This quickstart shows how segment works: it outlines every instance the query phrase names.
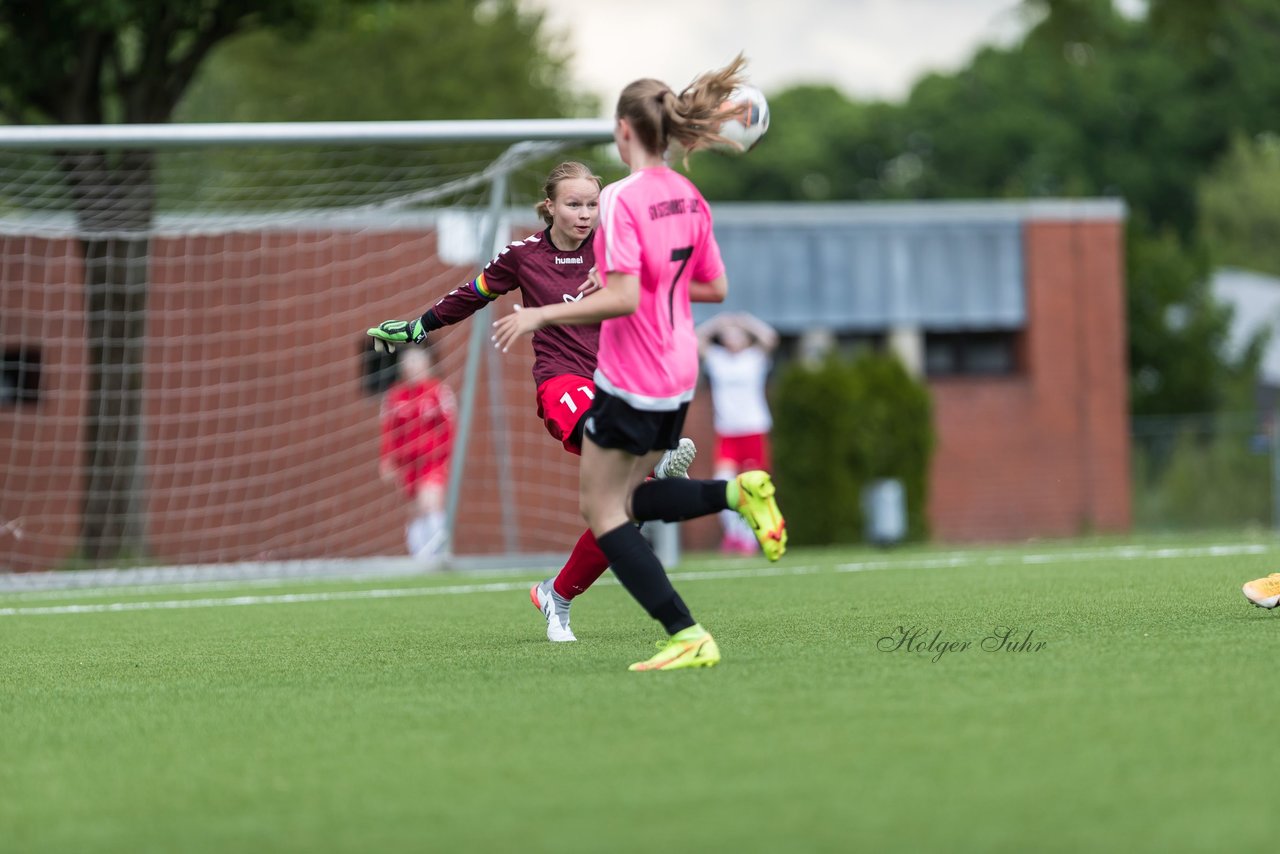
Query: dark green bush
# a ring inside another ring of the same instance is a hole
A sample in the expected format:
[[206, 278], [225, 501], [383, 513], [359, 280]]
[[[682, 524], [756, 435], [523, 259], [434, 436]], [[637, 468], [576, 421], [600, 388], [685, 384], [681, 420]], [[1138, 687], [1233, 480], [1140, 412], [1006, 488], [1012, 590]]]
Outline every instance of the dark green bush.
[[774, 416], [773, 443], [779, 498], [793, 543], [812, 545], [862, 542], [865, 537], [861, 499], [862, 488], [873, 480], [892, 477], [901, 481], [907, 496], [908, 537], [920, 540], [928, 534], [925, 515], [928, 465], [934, 444], [931, 404], [926, 387], [910, 376], [896, 356], [864, 354], [853, 360], [835, 354], [817, 366], [795, 363], [783, 371], [776, 384], [772, 407]]

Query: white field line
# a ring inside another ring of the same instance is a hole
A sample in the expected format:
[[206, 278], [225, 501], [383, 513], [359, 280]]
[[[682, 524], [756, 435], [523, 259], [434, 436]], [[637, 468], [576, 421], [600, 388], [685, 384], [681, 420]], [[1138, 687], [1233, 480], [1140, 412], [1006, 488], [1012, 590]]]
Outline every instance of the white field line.
[[[528, 590], [530, 581], [496, 582], [416, 588], [397, 588], [246, 596], [156, 601], [115, 602], [111, 603], [0, 608], [0, 617], [123, 612], [128, 611], [163, 610], [340, 601], [349, 600], [405, 598], [441, 595], [457, 595]], [[822, 571], [820, 566], [798, 566], [794, 567], [765, 567], [686, 573], [674, 572], [670, 575], [680, 581], [711, 580], [809, 574]], [[615, 578], [597, 580], [596, 585], [618, 585]]]
[[[131, 596], [280, 587], [284, 588], [324, 584], [339, 585], [389, 583], [399, 580], [417, 580], [439, 576], [424, 570], [410, 574], [394, 572], [388, 573], [373, 572], [361, 574], [251, 578], [214, 581], [168, 581], [154, 584], [97, 586], [0, 591], [0, 601], [82, 599], [126, 595]], [[498, 578], [536, 574], [539, 570], [532, 568], [510, 569], [451, 572], [444, 577], [469, 578], [473, 577]]]
[[382, 599], [440, 595], [454, 595], [489, 592], [506, 592], [525, 589], [528, 585], [523, 582], [497, 582], [495, 583], [419, 588], [401, 588], [265, 595], [251, 595], [230, 597], [156, 601], [119, 602], [92, 604], [0, 608], [0, 617], [14, 616], [99, 613], [133, 611], [182, 609], [318, 602], [365, 599]]
[[[186, 591], [279, 586], [332, 582], [338, 583], [385, 582], [408, 578], [415, 579], [434, 574], [435, 570], [403, 558], [362, 558], [339, 561], [268, 562], [195, 566], [152, 567], [131, 569], [52, 571], [30, 573], [0, 574], [0, 600], [32, 598], [49, 599], [99, 595], [153, 593], [169, 589]], [[538, 572], [531, 567], [559, 565], [564, 557], [551, 555], [520, 567], [456, 568], [447, 571], [453, 577], [503, 578]]]
[[1200, 557], [1215, 558], [1265, 554], [1273, 548], [1262, 544], [1243, 544], [1239, 545], [1218, 545], [1198, 547], [1170, 547], [1158, 548], [1126, 546], [1110, 548], [1030, 554], [991, 554], [955, 553], [920, 559], [867, 561], [837, 564], [835, 572], [854, 572], [890, 569], [921, 569], [981, 566], [1036, 565], [1044, 564], [1106, 560], [1127, 561], [1140, 559], [1147, 560], [1179, 559]]
[[[525, 590], [529, 581], [450, 585], [435, 587], [394, 588], [172, 600], [0, 608], [0, 617], [123, 612], [127, 611], [166, 610], [398, 598], [502, 592]], [[1038, 554], [990, 555], [956, 553], [918, 559], [864, 561], [838, 564], [833, 570], [838, 573], [901, 569], [911, 570], [981, 566], [1037, 565], [1060, 562], [1150, 559], [1161, 560], [1199, 557], [1218, 558], [1263, 554], [1271, 549], [1265, 544], [1172, 548], [1123, 547]], [[749, 567], [706, 571], [672, 572], [671, 576], [680, 582], [820, 574], [824, 568], [819, 565]], [[606, 578], [596, 584], [617, 585], [616, 579]]]
[[391, 574], [386, 575], [373, 574], [367, 575], [299, 577], [293, 578], [251, 578], [239, 580], [182, 582], [175, 581], [156, 584], [97, 587], [22, 590], [14, 592], [0, 592], [0, 601], [83, 599], [122, 595], [142, 596], [166, 593], [203, 592], [326, 584], [386, 583], [405, 578], [405, 575]]
[[[406, 578], [419, 579], [442, 576], [420, 572], [412, 576], [396, 573], [381, 575], [375, 573], [363, 575], [280, 578], [263, 578], [236, 580], [183, 582], [177, 581], [149, 585], [72, 588], [8, 592], [0, 591], [0, 601], [12, 602], [25, 600], [54, 601], [64, 599], [84, 599], [125, 595], [132, 597], [171, 593], [211, 592], [222, 590], [241, 590], [249, 588], [293, 587], [312, 584], [351, 584], [389, 582]], [[548, 572], [546, 566], [511, 569], [470, 571], [463, 573], [450, 573], [453, 577], [494, 578], [535, 575]], [[742, 569], [726, 569], [681, 575], [673, 570], [672, 577], [688, 577], [726, 578], [741, 577]], [[762, 569], [748, 570], [752, 575], [803, 574], [803, 568], [787, 566], [784, 572], [776, 573]]]
[[[79, 600], [111, 596], [140, 596], [326, 584], [386, 583], [402, 579], [420, 579], [430, 577], [430, 573], [419, 568], [409, 573], [403, 570], [281, 575], [274, 576], [192, 580], [166, 580], [148, 584], [123, 584], [115, 582], [80, 586], [6, 590], [0, 588], [0, 602]], [[870, 560], [835, 565], [837, 573], [888, 569], [920, 569], [986, 565], [1032, 564], [1110, 559], [1121, 560], [1206, 556], [1210, 557], [1266, 553], [1272, 546], [1257, 543], [1188, 547], [1119, 546], [1022, 555], [967, 551], [942, 552], [926, 557]], [[460, 571], [446, 574], [456, 578], [504, 578], [533, 575], [547, 571], [547, 566], [532, 566]], [[734, 569], [700, 573], [708, 577], [736, 577]], [[756, 564], [753, 559], [729, 561], [730, 566]], [[787, 574], [766, 572], [757, 568], [756, 575]], [[111, 573], [122, 576], [135, 571], [126, 570]], [[805, 574], [791, 567], [792, 574]], [[80, 571], [90, 575], [98, 571]]]

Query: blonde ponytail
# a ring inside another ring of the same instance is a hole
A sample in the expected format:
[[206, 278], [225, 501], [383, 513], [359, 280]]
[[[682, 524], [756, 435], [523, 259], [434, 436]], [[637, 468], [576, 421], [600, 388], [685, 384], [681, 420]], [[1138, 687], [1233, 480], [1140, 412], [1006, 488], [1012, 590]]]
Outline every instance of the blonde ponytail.
[[543, 220], [545, 224], [549, 226], [553, 224], [553, 217], [551, 209], [550, 198], [545, 198], [534, 204], [534, 212]]
[[718, 133], [721, 123], [736, 113], [733, 108], [725, 106], [725, 101], [735, 88], [744, 82], [745, 57], [740, 53], [731, 63], [719, 70], [703, 73], [677, 96], [664, 82], [648, 78], [635, 81], [624, 88], [618, 102], [617, 117], [627, 119], [633, 131], [646, 150], [654, 154], [663, 154], [673, 143], [687, 154], [716, 144], [730, 142]]

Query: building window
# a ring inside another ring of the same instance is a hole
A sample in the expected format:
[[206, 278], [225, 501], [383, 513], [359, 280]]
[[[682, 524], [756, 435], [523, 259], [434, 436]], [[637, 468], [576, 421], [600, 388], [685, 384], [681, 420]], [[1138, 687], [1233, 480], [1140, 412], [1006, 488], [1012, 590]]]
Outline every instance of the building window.
[[833, 352], [846, 359], [853, 359], [866, 352], [882, 352], [885, 348], [885, 338], [883, 334], [857, 332], [833, 333], [822, 329], [801, 335], [781, 333], [775, 361], [782, 365], [793, 361], [820, 359]]
[[21, 405], [32, 405], [38, 402], [40, 385], [41, 355], [38, 349], [27, 347], [5, 348], [0, 365], [0, 408], [9, 408]]
[[1011, 331], [987, 332], [927, 332], [925, 336], [925, 372], [927, 377], [969, 376], [1009, 376], [1018, 373], [1017, 343], [1018, 333]]

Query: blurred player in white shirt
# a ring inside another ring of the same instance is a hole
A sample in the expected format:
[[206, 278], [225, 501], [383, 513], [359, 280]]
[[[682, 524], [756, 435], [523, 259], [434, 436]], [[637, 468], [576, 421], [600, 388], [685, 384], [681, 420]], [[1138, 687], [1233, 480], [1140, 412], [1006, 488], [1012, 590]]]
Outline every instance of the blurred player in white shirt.
[[[765, 393], [766, 380], [778, 341], [777, 332], [770, 325], [748, 313], [721, 313], [702, 324], [696, 329], [705, 373], [711, 386], [716, 437], [715, 450], [715, 479], [731, 480], [744, 470], [771, 470], [769, 439], [772, 421]], [[726, 510], [720, 514], [724, 533], [721, 545], [721, 552], [733, 554], [755, 554], [758, 549], [757, 538], [738, 513]]]

